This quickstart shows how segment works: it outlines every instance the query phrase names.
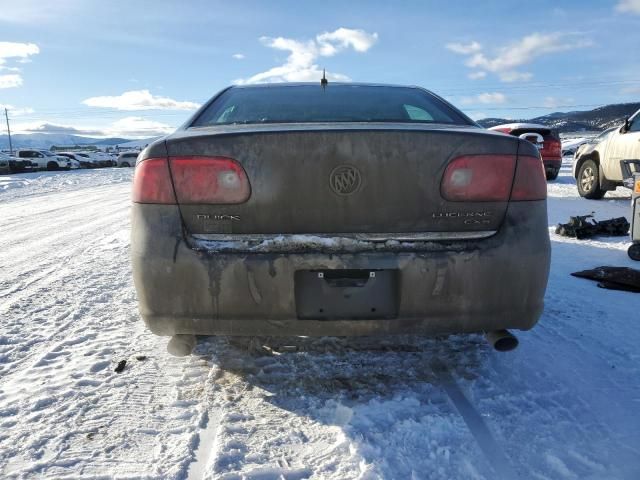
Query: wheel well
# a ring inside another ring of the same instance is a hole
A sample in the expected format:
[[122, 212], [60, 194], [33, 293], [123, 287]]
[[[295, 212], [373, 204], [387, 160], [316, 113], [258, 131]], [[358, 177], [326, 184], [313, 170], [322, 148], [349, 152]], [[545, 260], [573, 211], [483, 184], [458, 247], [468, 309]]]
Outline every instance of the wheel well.
[[584, 162], [588, 160], [593, 160], [598, 167], [599, 165], [599, 156], [597, 152], [593, 152], [589, 154], [581, 157], [577, 160], [575, 171], [575, 178], [577, 179], [581, 167]]
[[47, 163], [47, 167], [57, 167], [58, 165], [58, 163], [54, 161], [50, 161]]

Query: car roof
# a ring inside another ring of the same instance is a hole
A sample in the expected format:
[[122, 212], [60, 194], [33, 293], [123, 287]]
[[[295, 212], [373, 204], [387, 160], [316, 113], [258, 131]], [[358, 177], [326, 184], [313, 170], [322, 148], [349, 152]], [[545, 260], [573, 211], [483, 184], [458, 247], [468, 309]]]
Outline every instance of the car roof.
[[[317, 82], [293, 82], [271, 83], [262, 83], [234, 85], [228, 88], [235, 89], [249, 89], [266, 88], [289, 87], [312, 86], [316, 86], [321, 87], [320, 80], [319, 78]], [[376, 87], [399, 88], [406, 88], [423, 89], [422, 87], [411, 85], [390, 84], [378, 83], [356, 82], [339, 82], [329, 81], [325, 88], [329, 88], [333, 85], [359, 87]]]

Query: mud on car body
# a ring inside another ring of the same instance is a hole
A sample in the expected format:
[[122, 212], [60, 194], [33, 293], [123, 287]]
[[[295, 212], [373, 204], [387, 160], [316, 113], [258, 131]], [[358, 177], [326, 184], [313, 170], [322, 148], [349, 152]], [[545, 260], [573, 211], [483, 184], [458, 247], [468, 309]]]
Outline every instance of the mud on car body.
[[235, 86], [220, 92], [175, 133], [147, 147], [138, 158], [134, 182], [132, 217], [132, 249], [133, 271], [142, 318], [153, 332], [160, 335], [224, 334], [229, 335], [355, 335], [413, 333], [429, 334], [530, 329], [541, 314], [549, 268], [550, 252], [546, 210], [546, 182], [537, 149], [527, 141], [483, 129], [443, 99], [421, 88], [363, 84], [283, 84], [254, 86]]

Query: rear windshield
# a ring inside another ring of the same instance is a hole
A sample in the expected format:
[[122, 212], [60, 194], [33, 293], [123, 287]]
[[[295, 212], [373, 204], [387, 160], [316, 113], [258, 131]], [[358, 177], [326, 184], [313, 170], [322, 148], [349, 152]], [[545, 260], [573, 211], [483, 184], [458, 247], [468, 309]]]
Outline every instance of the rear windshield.
[[406, 87], [395, 87], [330, 84], [324, 89], [318, 84], [308, 85], [292, 85], [230, 88], [224, 92], [199, 115], [191, 126], [196, 127], [229, 124], [300, 123], [335, 122], [390, 122], [413, 123], [438, 123], [464, 125], [473, 125], [471, 121], [447, 103], [421, 89]]

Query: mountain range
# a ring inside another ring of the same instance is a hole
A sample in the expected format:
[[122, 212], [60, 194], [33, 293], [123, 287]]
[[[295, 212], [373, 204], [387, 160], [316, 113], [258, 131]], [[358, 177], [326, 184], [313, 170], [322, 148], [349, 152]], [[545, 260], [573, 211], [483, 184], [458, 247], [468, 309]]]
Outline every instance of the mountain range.
[[[625, 118], [630, 116], [640, 108], [640, 103], [627, 103], [602, 106], [588, 111], [555, 112], [547, 115], [528, 119], [520, 119], [488, 118], [478, 120], [479, 124], [486, 128], [502, 124], [516, 122], [539, 123], [555, 128], [561, 132], [601, 131], [614, 126], [622, 124]], [[124, 148], [143, 147], [156, 138], [133, 140], [122, 138], [93, 138], [67, 134], [56, 134], [34, 133], [32, 134], [18, 134], [12, 135], [13, 148], [37, 148], [48, 149], [55, 145], [60, 146], [88, 145], [103, 146], [117, 145], [129, 142]], [[9, 143], [7, 135], [0, 135], [0, 150], [9, 149]]]
[[487, 118], [478, 120], [479, 124], [486, 128], [506, 123], [521, 122], [542, 124], [556, 129], [560, 132], [599, 131], [622, 124], [625, 119], [640, 109], [640, 103], [627, 103], [623, 104], [613, 104], [600, 107], [587, 111], [556, 112], [546, 115], [529, 119], [521, 119]]
[[[48, 149], [55, 145], [62, 146], [88, 145], [103, 146], [109, 146], [131, 141], [129, 139], [119, 138], [93, 138], [67, 134], [56, 134], [34, 133], [32, 134], [12, 134], [11, 137], [13, 149], [26, 148]], [[0, 149], [9, 149], [9, 144], [8, 135], [0, 135]]]

